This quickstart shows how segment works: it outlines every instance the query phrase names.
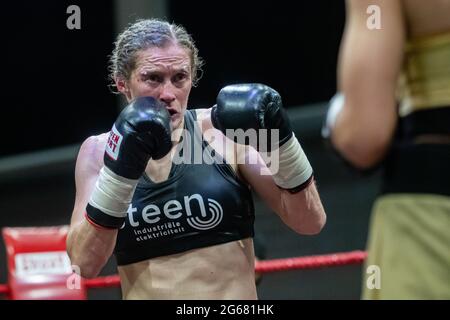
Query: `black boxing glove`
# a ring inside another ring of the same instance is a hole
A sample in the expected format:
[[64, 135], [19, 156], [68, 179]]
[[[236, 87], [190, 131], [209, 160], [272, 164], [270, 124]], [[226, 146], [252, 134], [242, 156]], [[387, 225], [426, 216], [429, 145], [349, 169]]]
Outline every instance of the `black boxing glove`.
[[100, 171], [96, 184], [86, 209], [86, 219], [94, 225], [109, 228], [119, 228], [123, 224], [138, 180], [144, 171], [150, 158], [159, 159], [165, 156], [172, 149], [170, 119], [170, 115], [163, 103], [151, 97], [139, 97], [133, 101], [120, 113], [111, 130], [107, 142], [104, 158], [104, 166]]
[[[211, 120], [214, 127], [220, 130], [231, 139], [238, 143], [250, 144], [260, 151], [270, 151], [281, 146], [291, 138], [293, 133], [286, 112], [283, 108], [281, 98], [278, 92], [268, 86], [261, 84], [238, 84], [227, 86], [221, 89], [217, 97], [217, 104], [211, 109]], [[237, 130], [240, 129], [246, 131], [253, 128], [256, 132], [256, 139], [252, 140], [248, 134], [250, 141], [247, 143], [239, 136], [239, 132], [233, 131], [227, 133], [227, 129]], [[278, 131], [278, 139], [271, 140], [274, 129]], [[261, 139], [266, 133], [265, 140]]]
[[157, 160], [165, 156], [172, 149], [170, 121], [170, 115], [163, 103], [151, 97], [139, 97], [132, 102], [121, 112], [113, 126], [108, 139], [104, 159], [105, 166], [118, 175], [130, 179], [138, 179], [144, 171], [150, 158]]
[[[221, 131], [229, 138], [238, 143], [250, 144], [260, 152], [277, 186], [292, 193], [298, 192], [306, 188], [313, 179], [313, 170], [307, 158], [293, 132], [286, 112], [283, 108], [280, 95], [273, 89], [263, 84], [238, 84], [225, 87], [218, 93], [217, 104], [211, 109], [211, 119], [213, 126]], [[252, 129], [256, 130], [256, 137], [241, 131], [239, 129], [246, 131]], [[278, 139], [273, 139], [273, 133], [278, 133]], [[266, 143], [262, 138], [266, 133]], [[245, 141], [249, 136], [250, 142]], [[261, 133], [261, 129], [267, 129]]]

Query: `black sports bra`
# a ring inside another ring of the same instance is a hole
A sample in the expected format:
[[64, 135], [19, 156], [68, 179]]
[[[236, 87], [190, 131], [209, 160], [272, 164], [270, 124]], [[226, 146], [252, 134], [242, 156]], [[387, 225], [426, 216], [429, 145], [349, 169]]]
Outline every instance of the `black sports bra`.
[[[243, 239], [254, 236], [254, 206], [251, 192], [247, 186], [239, 180], [230, 165], [225, 162], [204, 139], [196, 121], [196, 111], [187, 110], [184, 117], [186, 130], [181, 143], [181, 163], [177, 164], [173, 163], [168, 179], [160, 183], [154, 183], [147, 175], [143, 175], [138, 184], [124, 225], [119, 231], [115, 251], [118, 265], [124, 265], [141, 261], [156, 257], [169, 255], [190, 250]], [[199, 161], [194, 149], [195, 144], [201, 148], [203, 161]]]

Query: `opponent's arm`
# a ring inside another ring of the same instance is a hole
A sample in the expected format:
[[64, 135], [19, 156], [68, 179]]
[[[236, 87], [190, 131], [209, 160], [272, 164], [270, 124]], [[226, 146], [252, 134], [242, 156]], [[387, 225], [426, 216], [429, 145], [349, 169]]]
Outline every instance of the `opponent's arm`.
[[[367, 169], [377, 164], [384, 156], [390, 144], [395, 130], [397, 115], [395, 93], [399, 73], [401, 68], [405, 38], [405, 28], [402, 14], [401, 1], [397, 0], [348, 0], [347, 5], [347, 20], [340, 49], [338, 69], [338, 90], [344, 99], [333, 100], [340, 111], [336, 113], [334, 121], [329, 121], [328, 126], [331, 132], [331, 140], [334, 146], [343, 157], [356, 167], [360, 169]], [[380, 10], [380, 29], [369, 29], [368, 22], [371, 11], [366, 10], [372, 5], [376, 5]]]

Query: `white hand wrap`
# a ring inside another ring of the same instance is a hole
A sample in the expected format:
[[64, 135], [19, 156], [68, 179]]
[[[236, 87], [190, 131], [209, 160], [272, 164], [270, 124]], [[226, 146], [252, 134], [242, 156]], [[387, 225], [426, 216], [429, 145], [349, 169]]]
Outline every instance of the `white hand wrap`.
[[95, 187], [91, 195], [89, 202], [90, 205], [113, 217], [122, 218], [127, 216], [127, 211], [132, 199], [138, 180], [129, 179], [119, 176], [106, 167], [103, 167], [96, 182]]
[[329, 108], [327, 112], [325, 123], [321, 130], [322, 137], [327, 139], [331, 137], [331, 133], [335, 125], [337, 118], [339, 114], [342, 110], [344, 106], [345, 100], [345, 96], [341, 93], [336, 93], [332, 98], [329, 103]]
[[271, 153], [278, 152], [278, 167], [275, 162], [273, 153], [269, 158], [272, 161], [268, 167], [271, 172], [276, 184], [282, 188], [287, 189], [291, 189], [300, 186], [310, 179], [313, 173], [312, 168], [300, 144], [293, 133], [292, 137], [277, 150], [272, 151]]

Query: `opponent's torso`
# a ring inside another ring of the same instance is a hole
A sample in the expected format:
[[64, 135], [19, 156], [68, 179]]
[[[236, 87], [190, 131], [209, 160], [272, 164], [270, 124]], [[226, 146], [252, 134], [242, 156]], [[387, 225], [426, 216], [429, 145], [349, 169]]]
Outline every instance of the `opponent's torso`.
[[416, 0], [403, 0], [402, 4], [406, 31], [406, 41], [402, 74], [399, 88], [400, 108], [400, 116], [405, 117], [414, 112], [450, 106], [450, 0], [432, 0], [428, 1]]
[[450, 160], [450, 22], [448, 18], [450, 14], [450, 0], [434, 0], [427, 2], [416, 0], [403, 0], [407, 34], [402, 74], [399, 90], [399, 119], [396, 136], [385, 162], [385, 170], [382, 193], [421, 193], [446, 195], [450, 196], [450, 170], [448, 164]]
[[409, 39], [406, 45], [403, 70], [402, 74], [400, 115], [404, 117], [414, 112], [439, 108], [444, 108], [450, 106], [450, 29], [448, 32], [424, 37]]

